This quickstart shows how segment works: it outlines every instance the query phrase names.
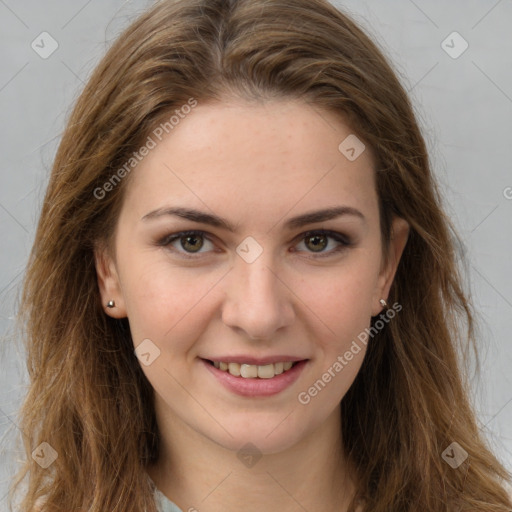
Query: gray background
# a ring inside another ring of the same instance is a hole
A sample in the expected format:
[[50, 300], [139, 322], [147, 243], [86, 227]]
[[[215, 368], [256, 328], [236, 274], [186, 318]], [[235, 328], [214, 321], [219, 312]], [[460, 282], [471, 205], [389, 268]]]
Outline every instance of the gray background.
[[[512, 359], [510, 324], [512, 317], [512, 275], [509, 264], [512, 247], [512, 35], [512, 0], [449, 1], [372, 0], [336, 2], [370, 32], [391, 59], [414, 103], [444, 195], [447, 212], [455, 221], [464, 242], [462, 248], [469, 260], [467, 280], [479, 315], [482, 377], [473, 381], [473, 394], [481, 427], [499, 458], [512, 469], [512, 379], [509, 369]], [[127, 23], [152, 2], [112, 0], [67, 1], [61, 0], [0, 0], [1, 67], [0, 78], [1, 137], [0, 186], [0, 510], [8, 510], [4, 496], [17, 459], [23, 456], [16, 444], [22, 436], [16, 426], [16, 413], [26, 389], [27, 380], [22, 349], [11, 334], [21, 278], [33, 237], [37, 217], [52, 161], [70, 108], [105, 49]], [[51, 56], [43, 60], [30, 45], [44, 31], [50, 33], [60, 46]], [[451, 36], [441, 44], [455, 30], [470, 46], [460, 55], [463, 41]]]

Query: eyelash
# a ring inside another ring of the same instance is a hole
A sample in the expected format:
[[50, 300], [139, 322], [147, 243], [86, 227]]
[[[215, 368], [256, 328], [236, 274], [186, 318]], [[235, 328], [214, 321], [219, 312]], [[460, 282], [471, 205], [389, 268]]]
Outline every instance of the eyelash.
[[[300, 242], [311, 236], [318, 235], [324, 235], [332, 239], [341, 244], [336, 248], [326, 252], [319, 252], [315, 254], [313, 251], [308, 251], [315, 256], [308, 256], [313, 259], [329, 257], [339, 253], [352, 245], [351, 240], [346, 236], [334, 231], [326, 230], [311, 230], [300, 235], [296, 238]], [[190, 230], [167, 235], [157, 242], [158, 246], [168, 247], [175, 241], [187, 236], [196, 236], [203, 237], [210, 241], [206, 232], [198, 230]], [[202, 253], [193, 253], [180, 251], [175, 249], [171, 249], [172, 251], [177, 253], [187, 259], [198, 259]]]

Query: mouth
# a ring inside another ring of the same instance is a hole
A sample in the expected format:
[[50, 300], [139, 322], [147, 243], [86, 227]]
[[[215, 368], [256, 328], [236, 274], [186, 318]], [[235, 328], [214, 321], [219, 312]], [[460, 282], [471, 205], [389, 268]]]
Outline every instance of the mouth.
[[286, 361], [261, 365], [256, 365], [243, 363], [215, 361], [204, 359], [204, 361], [218, 369], [235, 377], [240, 377], [246, 379], [270, 379], [287, 372], [302, 361]]
[[247, 398], [264, 398], [277, 395], [293, 385], [299, 378], [311, 360], [305, 359], [298, 361], [278, 362], [261, 365], [254, 365], [242, 363], [215, 361], [199, 358], [210, 375], [226, 389], [232, 393]]

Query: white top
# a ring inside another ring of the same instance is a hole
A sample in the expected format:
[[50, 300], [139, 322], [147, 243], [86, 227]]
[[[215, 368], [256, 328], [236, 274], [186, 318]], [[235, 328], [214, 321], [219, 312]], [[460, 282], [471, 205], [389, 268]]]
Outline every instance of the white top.
[[[183, 512], [176, 504], [171, 501], [155, 486], [154, 494], [155, 500], [157, 507], [158, 512]], [[40, 511], [42, 506], [44, 502], [44, 498], [39, 497], [35, 504], [35, 508], [36, 512]]]
[[157, 506], [159, 512], [183, 512], [178, 506], [167, 498], [157, 487], [155, 490], [155, 499]]

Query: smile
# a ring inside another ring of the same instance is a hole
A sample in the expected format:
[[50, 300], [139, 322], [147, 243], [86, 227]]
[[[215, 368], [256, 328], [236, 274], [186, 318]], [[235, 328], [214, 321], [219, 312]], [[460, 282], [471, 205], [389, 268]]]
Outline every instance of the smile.
[[[223, 387], [230, 392], [245, 397], [269, 397], [280, 393], [293, 385], [310, 362], [309, 360], [305, 360], [271, 363], [263, 365], [254, 365], [242, 363], [228, 362], [223, 362], [221, 370], [221, 362], [205, 359], [201, 359], [202, 364], [209, 374], [214, 378], [214, 382], [218, 382]], [[234, 375], [229, 371], [234, 371]], [[218, 363], [218, 369], [215, 363]]]
[[280, 362], [263, 365], [256, 365], [233, 362], [228, 363], [219, 361], [209, 361], [209, 363], [222, 371], [227, 372], [236, 377], [240, 377], [248, 379], [252, 378], [269, 379], [286, 372], [292, 368], [298, 362]]

